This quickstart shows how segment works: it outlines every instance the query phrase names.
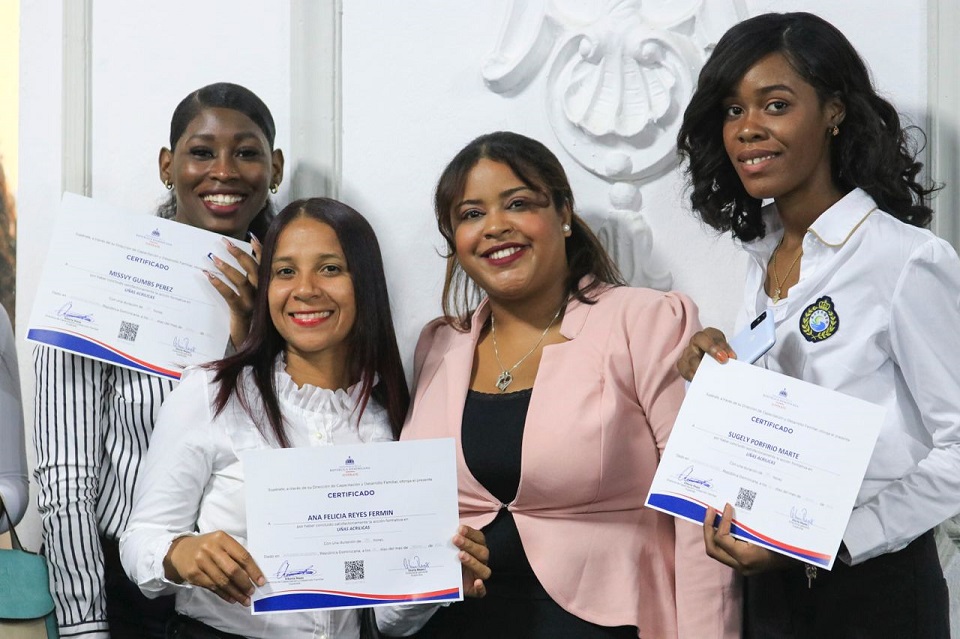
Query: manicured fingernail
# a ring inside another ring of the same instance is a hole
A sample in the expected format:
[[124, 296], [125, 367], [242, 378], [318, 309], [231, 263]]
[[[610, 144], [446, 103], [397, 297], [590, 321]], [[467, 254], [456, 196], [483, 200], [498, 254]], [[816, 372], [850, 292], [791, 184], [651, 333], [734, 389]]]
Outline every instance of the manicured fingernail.
[[257, 585], [259, 586], [263, 586], [266, 582], [265, 578], [262, 576], [256, 580]]
[[729, 358], [729, 357], [726, 352], [720, 351], [715, 354], [717, 360], [721, 363], [725, 363]]
[[248, 237], [250, 240], [259, 244], [261, 243], [259, 239], [252, 231], [248, 231]]

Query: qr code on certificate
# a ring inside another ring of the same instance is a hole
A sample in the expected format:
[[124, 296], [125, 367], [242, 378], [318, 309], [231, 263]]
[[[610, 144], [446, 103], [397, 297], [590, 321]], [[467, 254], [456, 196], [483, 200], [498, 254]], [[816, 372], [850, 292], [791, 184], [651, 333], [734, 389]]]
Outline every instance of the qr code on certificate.
[[344, 577], [346, 581], [355, 580], [360, 580], [364, 579], [364, 560], [358, 560], [354, 561], [344, 561]]
[[132, 342], [136, 340], [139, 325], [131, 322], [121, 321], [121, 324], [118, 337], [120, 339]]
[[735, 506], [737, 508], [741, 508], [748, 511], [752, 509], [756, 496], [756, 492], [751, 490], [740, 487]]

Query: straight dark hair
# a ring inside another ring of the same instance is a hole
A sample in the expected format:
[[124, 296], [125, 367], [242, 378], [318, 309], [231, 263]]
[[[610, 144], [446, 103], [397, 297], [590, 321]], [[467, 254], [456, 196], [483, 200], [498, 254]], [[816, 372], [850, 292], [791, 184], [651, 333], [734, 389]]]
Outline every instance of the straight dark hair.
[[768, 13], [740, 22], [725, 33], [701, 71], [696, 90], [684, 114], [678, 137], [678, 152], [688, 163], [692, 208], [705, 223], [721, 231], [731, 230], [734, 236], [746, 242], [765, 235], [760, 213], [761, 201], [748, 195], [723, 147], [723, 103], [751, 67], [769, 54], [781, 53], [798, 75], [814, 88], [822, 104], [829, 99], [838, 99], [845, 107], [845, 115], [837, 136], [831, 138], [831, 169], [834, 182], [844, 194], [858, 187], [867, 192], [881, 209], [908, 224], [926, 228], [933, 216], [927, 201], [935, 187], [923, 185], [916, 179], [923, 165], [915, 159], [920, 150], [907, 133], [920, 130], [912, 126], [905, 132], [895, 108], [876, 93], [864, 62], [846, 37], [831, 24], [811, 13]]
[[[262, 100], [250, 90], [240, 85], [227, 82], [220, 82], [205, 86], [190, 93], [178, 104], [173, 113], [170, 125], [169, 147], [172, 152], [189, 124], [205, 109], [218, 108], [234, 110], [244, 115], [254, 122], [267, 139], [270, 152], [274, 150], [276, 130], [271, 112]], [[269, 196], [263, 208], [251, 222], [248, 230], [259, 238], [264, 237], [275, 214], [275, 209]], [[157, 213], [161, 217], [172, 219], [176, 216], [176, 196], [171, 192], [169, 196], [159, 207]]]
[[[283, 423], [274, 376], [274, 362], [287, 345], [271, 319], [267, 292], [273, 275], [272, 263], [281, 233], [292, 222], [301, 218], [310, 218], [328, 225], [333, 229], [342, 248], [353, 284], [356, 307], [356, 320], [348, 336], [350, 357], [347, 368], [351, 380], [361, 383], [358, 420], [371, 396], [386, 409], [394, 435], [398, 437], [407, 411], [409, 396], [393, 324], [380, 247], [373, 229], [364, 217], [346, 204], [327, 198], [309, 198], [292, 202], [280, 212], [266, 233], [258, 273], [259, 284], [249, 334], [236, 354], [210, 365], [219, 384], [215, 400], [215, 412], [220, 415], [234, 394], [266, 440], [271, 436], [284, 448], [290, 445]], [[262, 401], [262, 410], [255, 410], [241, 383], [242, 376], [248, 367]], [[265, 413], [268, 425], [261, 423]]]
[[[559, 214], [567, 206], [571, 212], [571, 235], [564, 240], [569, 271], [566, 283], [567, 295], [587, 304], [595, 303], [592, 294], [603, 285], [625, 285], [622, 275], [596, 236], [583, 219], [574, 213], [574, 197], [566, 174], [559, 160], [545, 145], [534, 139], [510, 131], [498, 131], [477, 137], [461, 150], [450, 162], [442, 173], [435, 190], [435, 210], [438, 227], [447, 244], [445, 280], [443, 290], [443, 311], [449, 322], [460, 330], [469, 330], [472, 310], [480, 302], [482, 291], [466, 274], [457, 260], [452, 215], [463, 194], [469, 173], [481, 159], [487, 159], [507, 165], [526, 187], [549, 198]], [[581, 288], [580, 280], [591, 274], [593, 279]]]

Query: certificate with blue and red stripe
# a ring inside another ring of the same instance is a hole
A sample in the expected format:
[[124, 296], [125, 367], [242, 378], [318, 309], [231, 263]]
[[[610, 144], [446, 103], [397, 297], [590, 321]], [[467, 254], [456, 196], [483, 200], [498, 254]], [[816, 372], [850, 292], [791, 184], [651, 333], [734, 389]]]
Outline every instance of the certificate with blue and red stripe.
[[417, 603], [449, 602], [462, 600], [462, 579], [458, 551], [451, 541], [459, 526], [454, 440], [440, 439], [297, 448], [255, 450], [242, 453], [245, 477], [248, 549], [268, 581], [252, 597], [252, 614], [276, 613]]
[[705, 356], [682, 405], [647, 498], [647, 506], [702, 525], [708, 505], [721, 513], [727, 503], [735, 507], [731, 535], [829, 571], [832, 567], [886, 413], [886, 408], [734, 359], [722, 365]]
[[[27, 340], [138, 371], [177, 380], [186, 367], [223, 358], [229, 338], [229, 307], [204, 274], [204, 270], [217, 271], [209, 256], [215, 253], [225, 262], [240, 268], [225, 248], [220, 235], [199, 228], [150, 215], [128, 214], [102, 202], [65, 192], [53, 232], [27, 330]], [[247, 243], [231, 239], [234, 244], [249, 253], [251, 249]]]

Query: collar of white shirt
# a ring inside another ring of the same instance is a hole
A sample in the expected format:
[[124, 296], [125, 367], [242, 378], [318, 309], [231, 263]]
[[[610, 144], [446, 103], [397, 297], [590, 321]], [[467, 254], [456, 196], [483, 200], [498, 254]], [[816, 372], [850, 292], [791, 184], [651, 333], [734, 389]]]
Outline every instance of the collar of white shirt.
[[[871, 196], [861, 189], [857, 188], [851, 191], [820, 215], [808, 230], [808, 234], [827, 247], [838, 248], [847, 242], [854, 233], [869, 216], [878, 208]], [[782, 237], [783, 230], [775, 204], [771, 203], [763, 208], [762, 214], [766, 231], [764, 238], [742, 244], [743, 248], [762, 263], [766, 263]]]

